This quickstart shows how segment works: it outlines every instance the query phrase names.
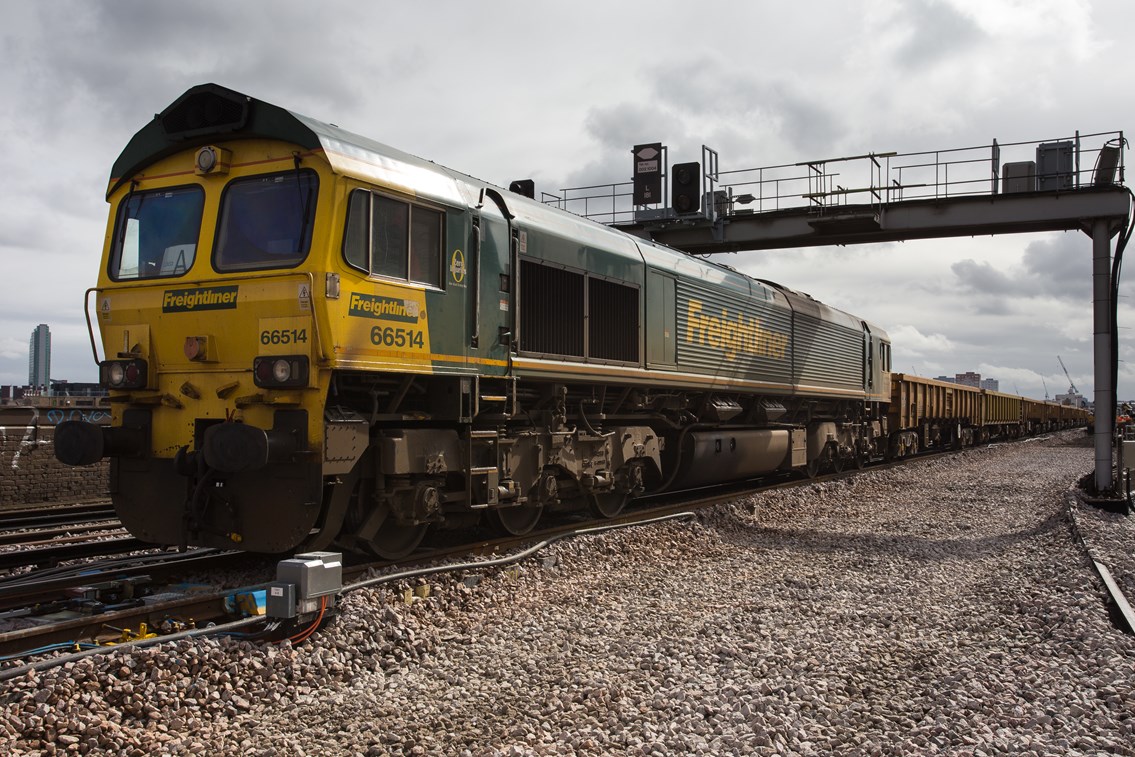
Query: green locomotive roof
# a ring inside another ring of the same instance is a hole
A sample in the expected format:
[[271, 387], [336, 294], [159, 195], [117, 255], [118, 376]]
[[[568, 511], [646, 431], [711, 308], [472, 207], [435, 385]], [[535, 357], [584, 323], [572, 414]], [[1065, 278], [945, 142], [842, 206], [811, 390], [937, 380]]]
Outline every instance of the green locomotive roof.
[[243, 137], [282, 139], [308, 149], [315, 149], [321, 146], [319, 135], [288, 111], [215, 84], [205, 84], [191, 88], [134, 135], [113, 165], [108, 196], [123, 183], [152, 163], [187, 148], [208, 144], [227, 134], [238, 133]]
[[455, 204], [470, 204], [475, 198], [462, 193], [462, 182], [481, 188], [485, 183], [365, 137], [215, 84], [202, 84], [189, 89], [136, 134], [114, 163], [107, 196], [147, 166], [172, 154], [229, 138], [282, 140], [308, 150], [322, 150], [335, 172], [400, 188], [412, 194]]

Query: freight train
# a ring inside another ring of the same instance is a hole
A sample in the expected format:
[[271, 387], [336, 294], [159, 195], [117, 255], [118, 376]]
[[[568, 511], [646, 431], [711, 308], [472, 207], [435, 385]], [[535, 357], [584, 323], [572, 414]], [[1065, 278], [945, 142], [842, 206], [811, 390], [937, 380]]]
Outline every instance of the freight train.
[[123, 524], [138, 537], [157, 544], [214, 546], [268, 553], [332, 547], [394, 559], [416, 549], [428, 528], [467, 529], [485, 522], [513, 535], [530, 531], [544, 512], [579, 509], [614, 518], [634, 496], [792, 470], [807, 475], [934, 445], [959, 444], [1077, 422], [1053, 407], [1033, 421], [1024, 400], [891, 374], [891, 343], [882, 328], [799, 293], [577, 217], [327, 124], [209, 83], [190, 89], [136, 133], [114, 164], [106, 196], [110, 206], [98, 286], [87, 291], [86, 310], [101, 383], [110, 390], [113, 419], [109, 427], [69, 421], [55, 431], [56, 456], [66, 464], [85, 465], [110, 457], [110, 493]]

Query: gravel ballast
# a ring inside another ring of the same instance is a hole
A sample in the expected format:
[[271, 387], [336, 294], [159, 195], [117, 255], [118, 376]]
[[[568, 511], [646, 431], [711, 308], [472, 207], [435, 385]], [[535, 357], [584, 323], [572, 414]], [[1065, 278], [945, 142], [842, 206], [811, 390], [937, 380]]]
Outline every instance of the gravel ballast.
[[[358, 590], [345, 596], [336, 622], [295, 647], [230, 639], [183, 641], [76, 662], [0, 684], [0, 753], [223, 754], [399, 754], [954, 754], [1135, 755], [1135, 639], [1111, 625], [1098, 578], [1071, 529], [1065, 492], [1092, 466], [1092, 451], [1081, 434], [1069, 432], [1028, 443], [990, 447], [843, 480], [756, 496], [700, 514], [696, 519], [559, 542], [515, 567], [430, 579], [430, 596], [405, 604], [402, 586]], [[1075, 506], [1085, 538], [1128, 588], [1135, 534], [1129, 518]]]

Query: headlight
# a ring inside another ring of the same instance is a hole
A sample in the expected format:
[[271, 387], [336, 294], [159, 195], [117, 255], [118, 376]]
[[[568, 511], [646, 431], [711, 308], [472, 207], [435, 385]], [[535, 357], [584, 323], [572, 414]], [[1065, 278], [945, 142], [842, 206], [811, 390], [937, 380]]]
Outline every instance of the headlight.
[[293, 372], [291, 363], [285, 359], [278, 359], [272, 363], [272, 375], [274, 380], [278, 383], [287, 383], [292, 377]]
[[308, 382], [309, 368], [308, 358], [304, 356], [263, 356], [254, 359], [253, 367], [254, 383], [258, 386], [264, 388], [286, 388], [306, 386]]

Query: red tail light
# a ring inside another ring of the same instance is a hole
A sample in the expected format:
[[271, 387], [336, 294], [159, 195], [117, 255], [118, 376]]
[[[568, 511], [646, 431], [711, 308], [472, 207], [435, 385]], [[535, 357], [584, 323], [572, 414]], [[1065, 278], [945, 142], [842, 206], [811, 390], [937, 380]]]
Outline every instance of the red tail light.
[[123, 390], [141, 389], [146, 387], [148, 383], [148, 366], [146, 361], [141, 359], [134, 359], [130, 360], [114, 360], [102, 361], [99, 366], [100, 370], [100, 384], [110, 389]]

